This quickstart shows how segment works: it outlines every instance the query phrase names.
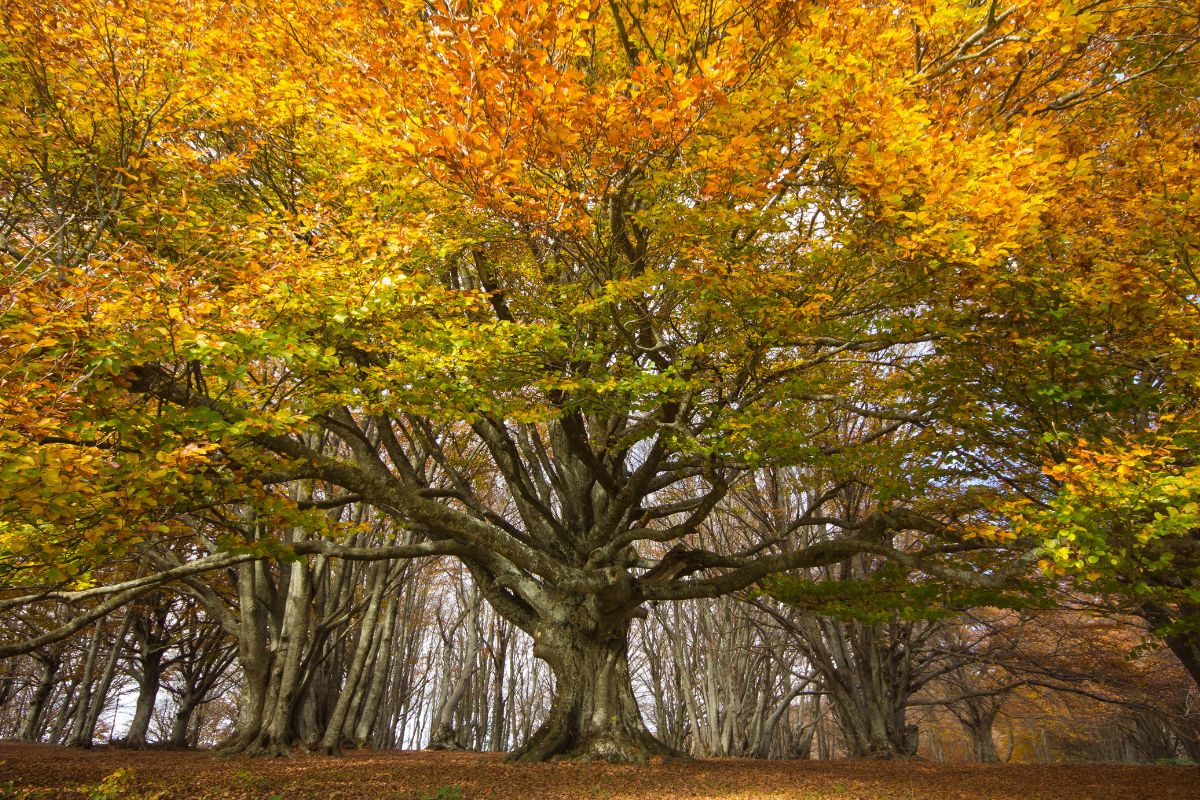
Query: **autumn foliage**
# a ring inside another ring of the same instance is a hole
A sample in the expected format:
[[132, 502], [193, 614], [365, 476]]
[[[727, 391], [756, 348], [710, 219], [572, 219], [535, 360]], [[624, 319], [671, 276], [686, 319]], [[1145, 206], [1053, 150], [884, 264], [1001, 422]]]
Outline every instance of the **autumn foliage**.
[[[300, 610], [320, 583], [305, 571], [327, 559], [458, 558], [497, 613], [534, 638], [559, 687], [546, 722], [517, 753], [530, 761], [565, 754], [625, 761], [672, 752], [646, 730], [629, 683], [628, 636], [649, 605], [769, 589], [801, 609], [825, 600], [834, 564], [850, 579], [887, 561], [888, 597], [925, 597], [932, 617], [979, 605], [1075, 603], [1141, 620], [1200, 681], [1200, 470], [1197, 466], [1200, 260], [1200, 18], [1193, 2], [898, 0], [894, 2], [491, 0], [480, 2], [11, 0], [0, 13], [0, 584], [12, 609], [47, 600], [85, 604], [86, 615], [4, 632], [3, 653], [17, 655], [71, 635], [163, 582], [238, 569], [241, 604], [261, 595], [268, 562]], [[244, 745], [273, 753], [292, 744], [268, 709]], [[274, 662], [300, 692], [300, 654]], [[320, 749], [338, 751], [345, 712]], [[228, 597], [187, 584], [214, 608]]]

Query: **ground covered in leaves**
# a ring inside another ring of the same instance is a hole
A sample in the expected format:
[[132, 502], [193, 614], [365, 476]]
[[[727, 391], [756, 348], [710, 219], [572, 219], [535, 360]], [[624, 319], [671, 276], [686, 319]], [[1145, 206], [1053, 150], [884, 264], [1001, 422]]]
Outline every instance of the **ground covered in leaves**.
[[512, 765], [493, 753], [361, 752], [338, 758], [305, 755], [289, 759], [264, 760], [221, 756], [210, 752], [98, 750], [87, 752], [42, 745], [0, 744], [0, 798], [118, 800], [495, 800], [672, 800], [676, 798], [705, 798], [711, 800], [958, 800], [1033, 800], [1154, 798], [1158, 800], [1195, 800], [1200, 797], [1200, 767], [1180, 766], [935, 764], [923, 762], [769, 762], [740, 759], [663, 763], [645, 767], [570, 764]]

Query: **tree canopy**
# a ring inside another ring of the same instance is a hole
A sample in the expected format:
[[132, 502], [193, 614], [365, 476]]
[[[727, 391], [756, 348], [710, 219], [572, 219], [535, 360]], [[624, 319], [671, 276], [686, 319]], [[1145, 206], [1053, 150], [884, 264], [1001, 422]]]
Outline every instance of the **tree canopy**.
[[[665, 749], [642, 726], [624, 663], [629, 622], [650, 602], [719, 596], [755, 586], [770, 575], [872, 554], [923, 577], [991, 590], [1038, 574], [1076, 579], [1171, 628], [1199, 678], [1198, 635], [1183, 625], [1200, 603], [1195, 452], [1200, 231], [1197, 53], [1200, 19], [1191, 2], [899, 0], [895, 2], [399, 2], [15, 1], [5, 5], [0, 56], [0, 236], [3, 324], [0, 334], [0, 580], [18, 597], [90, 591], [114, 604], [166, 579], [112, 566], [152, 551], [173, 553], [170, 570], [213, 569], [253, 559], [458, 557], [496, 611], [534, 637], [559, 686], [549, 720], [518, 753], [533, 761], [564, 753], [626, 760]], [[359, 549], [349, 537], [375, 523], [391, 525], [393, 544]]]

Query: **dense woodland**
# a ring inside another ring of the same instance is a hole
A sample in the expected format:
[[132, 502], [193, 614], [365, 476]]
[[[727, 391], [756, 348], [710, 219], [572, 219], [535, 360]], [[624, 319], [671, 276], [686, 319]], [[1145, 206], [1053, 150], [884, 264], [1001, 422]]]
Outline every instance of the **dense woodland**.
[[9, 0], [0, 15], [0, 738], [67, 745], [202, 748], [252, 755], [380, 749], [507, 751], [516, 762], [740, 756], [769, 759], [900, 758], [989, 761], [1200, 761], [1200, 13], [1192, 0], [823, 0], [339, 0]]
[[[679, 751], [699, 757], [810, 758], [921, 756], [928, 759], [1019, 762], [1200, 760], [1200, 715], [1196, 686], [1168, 655], [1158, 652], [1129, 660], [1146, 631], [1129, 620], [1096, 620], [1081, 612], [1024, 613], [989, 611], [924, 622], [838, 620], [763, 601], [724, 600], [656, 607], [632, 629], [631, 668], [643, 716], [659, 738]], [[334, 561], [309, 578], [317, 587], [299, 633], [280, 628], [295, 597], [276, 595], [282, 574], [269, 576], [267, 600], [254, 606], [269, 626], [268, 648], [300, 640], [296, 685], [284, 685], [282, 673], [268, 680], [268, 704], [289, 695], [293, 707], [287, 742], [315, 750], [325, 742], [352, 748], [509, 750], [529, 738], [548, 712], [553, 676], [533, 655], [530, 638], [489, 610], [460, 567], [446, 562], [397, 566], [389, 571]], [[232, 577], [213, 611], [187, 594], [153, 594], [77, 637], [7, 663], [0, 728], [6, 738], [67, 744], [192, 747], [229, 746], [238, 712], [239, 646], [246, 648]]]

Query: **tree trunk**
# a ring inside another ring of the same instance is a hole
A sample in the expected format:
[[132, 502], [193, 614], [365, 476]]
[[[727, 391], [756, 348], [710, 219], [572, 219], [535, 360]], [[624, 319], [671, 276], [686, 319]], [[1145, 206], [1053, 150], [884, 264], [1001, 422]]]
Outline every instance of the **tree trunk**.
[[172, 725], [168, 741], [171, 747], [180, 748], [186, 748], [188, 744], [189, 727], [195, 710], [199, 704], [200, 698], [190, 694], [180, 697], [172, 721]]
[[489, 749], [494, 751], [503, 750], [505, 701], [504, 684], [507, 659], [509, 636], [508, 630], [503, 623], [498, 623], [494, 629], [495, 639], [492, 652], [493, 661], [491, 725], [488, 735]]
[[560, 757], [592, 761], [645, 763], [650, 755], [679, 756], [678, 752], [656, 739], [645, 727], [631, 685], [627, 653], [629, 621], [625, 619], [590, 632], [575, 626], [537, 630], [534, 653], [549, 664], [555, 677], [555, 690], [549, 715], [539, 729], [511, 755], [513, 761], [538, 762]]
[[39, 673], [38, 682], [22, 727], [18, 737], [24, 741], [37, 741], [46, 707], [55, 685], [55, 679], [61, 662], [58, 657], [36, 652], [34, 656], [39, 666]]
[[691, 743], [690, 752], [704, 757], [707, 753], [699, 726], [700, 717], [690, 681], [685, 682], [684, 677], [690, 674], [684, 660], [684, 625], [680, 607], [676, 604], [674, 624], [670, 628], [668, 638], [674, 662], [677, 694], [682, 697], [690, 729]]
[[89, 713], [93, 686], [95, 664], [100, 645], [103, 620], [99, 620], [95, 625], [87, 653], [82, 680], [79, 686], [80, 693], [75, 706], [75, 714], [70, 735], [67, 741], [67, 745], [73, 747], [82, 746], [84, 730]]
[[163, 662], [170, 638], [168, 623], [172, 604], [165, 597], [155, 596], [149, 608], [140, 608], [130, 612], [132, 640], [136, 645], [136, 657], [133, 661], [139, 690], [134, 715], [125, 738], [126, 746], [134, 748], [145, 747], [152, 715], [160, 689], [163, 670]]
[[[1181, 630], [1172, 630], [1163, 636], [1163, 640], [1184, 667], [1196, 685], [1200, 687], [1200, 633], [1192, 627]], [[1145, 604], [1142, 609], [1142, 616], [1155, 628], [1169, 628], [1180, 621], [1200, 618], [1200, 605], [1186, 604], [1176, 609], [1156, 604]]]
[[850, 756], [854, 758], [888, 759], [915, 756], [918, 742], [916, 725], [905, 724], [903, 708], [888, 708], [885, 703], [863, 702], [868, 699], [841, 691], [839, 686], [830, 693], [836, 720], [845, 740]]
[[973, 753], [976, 761], [988, 763], [998, 763], [1000, 760], [992, 733], [992, 729], [989, 725], [985, 727], [973, 727], [969, 729], [971, 737]]
[[320, 750], [327, 754], [340, 754], [349, 710], [359, 688], [374, 634], [382, 595], [387, 581], [377, 565], [372, 571], [373, 583], [366, 610], [360, 624], [352, 659], [337, 702], [320, 743]]
[[311, 588], [307, 563], [299, 562], [291, 565], [285, 609], [274, 644], [274, 655], [268, 693], [268, 702], [265, 707], [262, 729], [254, 741], [244, 752], [277, 756], [288, 755], [299, 739], [294, 729], [293, 718], [300, 686], [302, 658], [308, 634]]
[[813, 741], [821, 726], [821, 695], [815, 695], [809, 710], [811, 718], [803, 721], [797, 737], [791, 757], [806, 760], [811, 759]]
[[251, 562], [238, 566], [238, 585], [240, 616], [238, 631], [239, 648], [238, 659], [243, 674], [238, 705], [238, 713], [233, 733], [221, 746], [222, 751], [243, 752], [250, 748], [261, 730], [266, 704], [272, 657], [265, 644], [266, 632], [266, 619], [257, 596], [256, 587], [263, 569], [261, 562]]
[[798, 684], [789, 690], [777, 703], [770, 715], [762, 724], [755, 741], [750, 745], [750, 755], [757, 758], [766, 758], [770, 756], [771, 743], [775, 732], [784, 716], [788, 711], [793, 701], [801, 692], [807, 684]]
[[467, 745], [455, 724], [455, 714], [469, 687], [470, 681], [477, 667], [478, 643], [479, 639], [478, 620], [480, 601], [477, 593], [473, 590], [467, 600], [468, 608], [465, 619], [466, 640], [461, 669], [452, 689], [448, 689], [452, 639], [446, 640], [442, 699], [435, 718], [431, 723], [431, 735], [427, 750], [464, 750]]
[[381, 716], [380, 709], [389, 673], [390, 662], [394, 656], [392, 643], [396, 625], [397, 603], [394, 599], [390, 598], [385, 601], [386, 609], [374, 658], [369, 687], [365, 695], [359, 718], [355, 724], [353, 741], [358, 749], [367, 746], [376, 723]]
[[[93, 695], [92, 701], [85, 721], [82, 739], [72, 745], [87, 748], [92, 746], [96, 727], [110, 690], [115, 674], [117, 665], [121, 652], [125, 646], [126, 635], [129, 629], [132, 617], [126, 614], [116, 635], [102, 674], [98, 689]], [[112, 731], [108, 732], [111, 740]]]
[[916, 754], [918, 742], [916, 726], [906, 724], [906, 708], [914, 687], [910, 676], [911, 648], [907, 646], [903, 627], [803, 615], [794, 625], [813, 665], [820, 675], [831, 702], [835, 720], [842, 734], [851, 757], [884, 759], [910, 757]]
[[125, 744], [130, 747], [141, 748], [146, 746], [149, 726], [160, 688], [162, 668], [161, 663], [162, 654], [161, 650], [144, 658], [135, 713], [126, 736]]
[[1197, 686], [1200, 686], [1200, 634], [1191, 631], [1169, 635], [1164, 639], [1168, 647], [1183, 665]]
[[73, 700], [82, 680], [77, 676], [68, 680], [66, 688], [62, 693], [62, 699], [54, 720], [47, 732], [46, 740], [56, 744], [61, 744], [65, 742], [66, 728], [74, 712], [77, 702]]
[[977, 762], [996, 763], [1001, 760], [994, 742], [993, 731], [994, 721], [1001, 706], [1001, 698], [992, 696], [968, 697], [960, 706], [952, 709], [971, 741], [973, 756]]

